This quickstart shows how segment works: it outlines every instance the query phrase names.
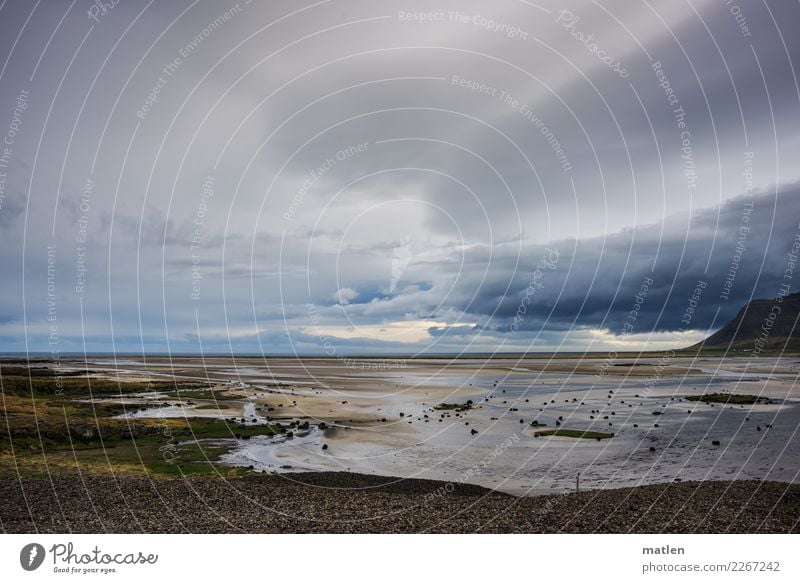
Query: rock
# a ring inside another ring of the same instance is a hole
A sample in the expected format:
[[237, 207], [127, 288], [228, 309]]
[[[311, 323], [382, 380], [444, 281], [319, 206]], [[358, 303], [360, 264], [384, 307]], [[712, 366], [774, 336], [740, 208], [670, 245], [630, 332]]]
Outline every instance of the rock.
[[323, 444], [322, 446], [322, 450], [326, 450], [328, 449], [328, 445], [327, 444]]
[[720, 445], [720, 441], [716, 440], [713, 440], [711, 445], [718, 446]]
[[656, 451], [655, 447], [652, 447], [652, 445], [649, 449], [650, 452], [654, 452]]

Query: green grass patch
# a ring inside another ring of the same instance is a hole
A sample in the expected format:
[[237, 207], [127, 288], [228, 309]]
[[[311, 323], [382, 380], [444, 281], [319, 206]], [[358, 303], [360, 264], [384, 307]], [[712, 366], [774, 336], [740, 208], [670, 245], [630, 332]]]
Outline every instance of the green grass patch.
[[194, 407], [194, 410], [220, 410], [224, 405], [217, 404], [213, 403], [207, 403], [209, 404], [204, 404], [198, 405]]
[[245, 398], [240, 395], [233, 395], [227, 394], [225, 390], [198, 389], [189, 387], [190, 388], [181, 388], [170, 390], [164, 392], [164, 397], [169, 398], [178, 398], [186, 400], [198, 400], [227, 401], [242, 400]]
[[[152, 391], [160, 392], [174, 390], [176, 385], [172, 382], [120, 381], [73, 375], [82, 373], [57, 373], [43, 369], [31, 369], [30, 377], [27, 370], [20, 367], [1, 367], [0, 372], [3, 393], [7, 395], [49, 395], [55, 397], [92, 397], [115, 396]], [[186, 386], [199, 386], [195, 384]]]
[[724, 393], [715, 393], [717, 392], [700, 395], [686, 396], [687, 401], [698, 401], [706, 403], [735, 404], [745, 405], [754, 404], [771, 404], [772, 402], [769, 398], [752, 395], [735, 395]]
[[568, 429], [550, 429], [536, 432], [536, 436], [551, 436], [576, 438], [593, 439], [606, 439], [614, 437], [613, 433], [584, 430]]
[[[236, 441], [262, 435], [277, 435], [285, 432], [286, 428], [278, 424], [260, 425], [215, 419], [191, 418], [139, 418], [115, 419], [116, 415], [158, 405], [158, 401], [140, 404], [94, 403], [76, 400], [86, 396], [87, 379], [63, 378], [70, 386], [62, 392], [55, 392], [56, 377], [42, 373], [33, 376], [7, 375], [8, 367], [2, 367], [3, 399], [0, 403], [0, 424], [5, 428], [0, 434], [0, 477], [17, 477], [17, 472], [26, 477], [69, 474], [78, 469], [83, 472], [99, 474], [120, 473], [158, 477], [220, 474], [230, 477], [247, 473], [247, 469], [235, 469], [219, 465], [216, 460], [236, 445]], [[136, 391], [175, 389], [175, 383], [120, 383]], [[117, 382], [90, 380], [94, 396], [96, 386], [106, 387], [112, 395], [120, 395]], [[183, 399], [199, 398], [199, 393], [208, 392], [207, 385], [200, 385], [201, 391], [180, 391]], [[213, 403], [205, 402], [200, 406], [217, 407]], [[197, 440], [201, 443], [185, 443]]]

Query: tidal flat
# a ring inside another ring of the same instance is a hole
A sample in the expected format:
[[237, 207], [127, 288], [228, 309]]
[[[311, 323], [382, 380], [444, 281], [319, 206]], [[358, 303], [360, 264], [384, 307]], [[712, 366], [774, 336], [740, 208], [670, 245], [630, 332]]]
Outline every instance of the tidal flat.
[[340, 472], [475, 485], [518, 496], [575, 491], [577, 480], [581, 489], [594, 490], [691, 481], [765, 480], [797, 484], [800, 466], [798, 381], [800, 358], [787, 356], [758, 358], [652, 354], [607, 358], [603, 355], [386, 359], [375, 358], [135, 357], [39, 361], [0, 360], [7, 434], [0, 438], [0, 474], [5, 478], [50, 476], [75, 472], [156, 477], [206, 476], [239, 477], [246, 475]]

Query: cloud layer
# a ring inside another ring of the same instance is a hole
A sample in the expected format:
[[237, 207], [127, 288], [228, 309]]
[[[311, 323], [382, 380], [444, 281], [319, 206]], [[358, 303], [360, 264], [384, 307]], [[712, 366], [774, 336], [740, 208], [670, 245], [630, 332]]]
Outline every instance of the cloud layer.
[[[6, 150], [0, 152], [0, 270], [0, 351], [429, 352], [665, 347], [691, 343], [730, 318], [751, 297], [772, 297], [785, 274], [786, 252], [797, 233], [800, 170], [796, 166], [800, 101], [796, 71], [800, 42], [789, 26], [800, 14], [797, 4], [735, 6], [710, 0], [656, 5], [621, 2], [444, 2], [440, 4], [354, 1], [299, 4], [125, 1], [98, 14], [91, 4], [6, 2], [0, 10], [0, 129]], [[681, 323], [699, 281], [705, 283], [689, 324]]]

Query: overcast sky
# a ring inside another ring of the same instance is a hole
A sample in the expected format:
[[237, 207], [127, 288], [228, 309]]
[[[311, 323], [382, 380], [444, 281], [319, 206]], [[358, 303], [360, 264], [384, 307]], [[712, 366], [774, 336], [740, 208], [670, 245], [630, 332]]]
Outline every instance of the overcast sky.
[[227, 2], [122, 0], [103, 9], [89, 0], [5, 0], [0, 9], [0, 351], [399, 353], [481, 351], [617, 350], [686, 346], [727, 322], [750, 297], [774, 297], [787, 280], [795, 292], [800, 282], [785, 279], [788, 252], [800, 229], [800, 92], [798, 85], [800, 3], [711, 0], [562, 2], [278, 1]]

